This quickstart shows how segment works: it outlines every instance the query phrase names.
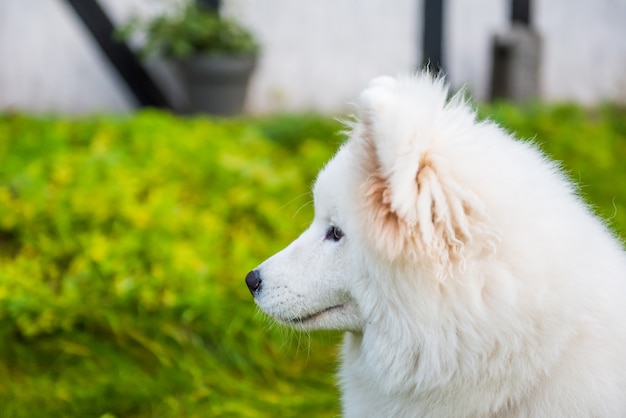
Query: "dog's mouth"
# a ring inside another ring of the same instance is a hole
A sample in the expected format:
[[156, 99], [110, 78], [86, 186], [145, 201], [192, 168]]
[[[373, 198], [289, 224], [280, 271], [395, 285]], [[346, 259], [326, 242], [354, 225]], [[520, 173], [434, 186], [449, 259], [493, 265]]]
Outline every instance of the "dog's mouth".
[[343, 308], [344, 305], [340, 304], [323, 309], [314, 313], [310, 314], [300, 317], [283, 320], [285, 322], [292, 325], [297, 325], [306, 323], [311, 321], [331, 311], [337, 310]]

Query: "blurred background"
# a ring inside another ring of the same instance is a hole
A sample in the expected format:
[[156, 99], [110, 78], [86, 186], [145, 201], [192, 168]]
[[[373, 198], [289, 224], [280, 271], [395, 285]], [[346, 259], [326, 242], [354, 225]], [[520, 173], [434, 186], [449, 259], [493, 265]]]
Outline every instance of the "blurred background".
[[[518, 27], [525, 27], [537, 37], [536, 97], [550, 101], [573, 101], [587, 105], [626, 99], [626, 0], [436, 0], [398, 0], [391, 3], [380, 0], [323, 0], [311, 2], [280, 0], [223, 0], [214, 4], [226, 15], [235, 18], [254, 34], [262, 48], [251, 80], [245, 108], [248, 113], [312, 110], [341, 113], [370, 78], [383, 74], [411, 73], [426, 60], [435, 58], [443, 67], [453, 86], [467, 85], [475, 99], [485, 100], [490, 97], [495, 58], [494, 42], [506, 43]], [[130, 111], [139, 103], [88, 28], [102, 26], [100, 19], [82, 21], [71, 5], [96, 3], [114, 25], [120, 25], [134, 15], [146, 17], [174, 11], [171, 0], [87, 0], [83, 1], [43, 0], [3, 0], [0, 6], [0, 77], [0, 108], [76, 113], [96, 111]], [[160, 89], [167, 92], [175, 82], [158, 71], [162, 63], [151, 62], [148, 66]]]
[[626, 0], [5, 0], [0, 0], [0, 418], [77, 417], [119, 418], [124, 417], [333, 417], [341, 415], [336, 372], [341, 334], [333, 332], [297, 333], [276, 325], [257, 310], [244, 282], [246, 273], [300, 234], [313, 217], [310, 183], [344, 139], [342, 119], [355, 110], [351, 103], [370, 79], [381, 74], [409, 74], [423, 67], [446, 75], [454, 91], [466, 86], [480, 117], [493, 119], [522, 140], [531, 139], [580, 185], [579, 193], [620, 237], [626, 234]]

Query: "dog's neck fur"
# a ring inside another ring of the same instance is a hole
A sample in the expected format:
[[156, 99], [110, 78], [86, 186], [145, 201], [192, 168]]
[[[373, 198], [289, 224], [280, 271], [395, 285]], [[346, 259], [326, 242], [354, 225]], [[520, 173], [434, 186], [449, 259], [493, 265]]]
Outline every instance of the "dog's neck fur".
[[[523, 395], [539, 386], [546, 371], [555, 368], [566, 347], [576, 336], [574, 326], [553, 328], [550, 324], [542, 325], [539, 320], [524, 329], [515, 318], [516, 302], [512, 300], [509, 305], [494, 302], [506, 298], [487, 276], [497, 275], [504, 289], [503, 277], [514, 277], [503, 270], [488, 272], [479, 270], [480, 262], [466, 267], [463, 283], [450, 281], [435, 284], [431, 279], [419, 280], [420, 275], [417, 271], [413, 277], [387, 277], [379, 282], [381, 287], [390, 280], [407, 285], [421, 287], [421, 292], [394, 286], [396, 294], [388, 295], [391, 289], [382, 290], [376, 286], [376, 279], [370, 283], [367, 298], [389, 298], [395, 305], [388, 300], [372, 301], [371, 305], [378, 308], [363, 313], [368, 319], [362, 333], [346, 333], [343, 346], [343, 362], [340, 375], [344, 400], [353, 396], [359, 399], [372, 399], [374, 403], [356, 411], [345, 410], [345, 416], [405, 416], [406, 412], [391, 413], [388, 408], [398, 407], [398, 396], [405, 399], [404, 407], [410, 406], [411, 413], [419, 416], [419, 411], [428, 411], [429, 416], [492, 416], [500, 411], [509, 413], [524, 402]], [[571, 318], [559, 320], [554, 312], [545, 312], [550, 323], [572, 324]], [[428, 299], [410, 300], [408, 295], [428, 295]], [[498, 332], [493, 332], [494, 318], [501, 318]], [[380, 313], [379, 306], [388, 306], [389, 310]], [[475, 318], [472, 323], [459, 318]], [[380, 400], [389, 398], [388, 406]], [[489, 392], [490, 396], [482, 396], [483, 391]], [[354, 402], [343, 402], [353, 406]], [[526, 303], [533, 303], [530, 297]], [[489, 281], [491, 288], [485, 286]]]

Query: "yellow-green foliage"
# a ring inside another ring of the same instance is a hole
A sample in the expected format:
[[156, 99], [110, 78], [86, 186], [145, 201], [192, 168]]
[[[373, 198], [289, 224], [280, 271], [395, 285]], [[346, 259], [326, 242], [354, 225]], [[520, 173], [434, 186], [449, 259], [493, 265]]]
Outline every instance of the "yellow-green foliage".
[[[309, 187], [316, 172], [330, 156], [338, 141], [304, 139], [292, 152], [270, 142], [251, 124], [176, 119], [165, 114], [145, 113], [131, 119], [43, 120], [10, 115], [0, 119], [0, 394], [1, 416], [98, 416], [107, 413], [117, 416], [303, 416], [311, 404], [330, 417], [336, 413], [336, 395], [329, 379], [333, 370], [336, 338], [326, 337], [320, 342], [304, 338], [288, 350], [284, 336], [258, 314], [243, 279], [248, 270], [295, 237], [311, 217]], [[308, 361], [312, 368], [301, 376]]]
[[[145, 112], [132, 117], [95, 117], [77, 120], [32, 118], [18, 115], [0, 116], [0, 417], [267, 417], [336, 416], [339, 412], [334, 373], [339, 335], [334, 333], [299, 334], [277, 327], [258, 313], [243, 281], [247, 271], [296, 237], [312, 218], [310, 183], [340, 142], [340, 125], [329, 118], [295, 115], [248, 121], [180, 120], [163, 113]], [[534, 137], [586, 186], [582, 193], [599, 206], [597, 210], [623, 234], [626, 230], [626, 126], [623, 112], [610, 106], [591, 113], [569, 106], [517, 109], [506, 105], [488, 110], [506, 126], [526, 137]]]

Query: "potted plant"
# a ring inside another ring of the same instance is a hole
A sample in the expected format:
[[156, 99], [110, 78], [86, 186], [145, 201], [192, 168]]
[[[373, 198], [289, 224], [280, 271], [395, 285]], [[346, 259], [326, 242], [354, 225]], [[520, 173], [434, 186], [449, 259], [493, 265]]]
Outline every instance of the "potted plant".
[[134, 17], [118, 31], [119, 39], [126, 39], [138, 32], [145, 36], [145, 43], [140, 51], [143, 57], [156, 55], [171, 61], [178, 69], [186, 87], [192, 112], [203, 112], [221, 115], [232, 115], [240, 113], [244, 104], [248, 82], [256, 63], [259, 46], [251, 33], [234, 20], [226, 17], [193, 1], [188, 1], [177, 7], [174, 13], [159, 15], [147, 21]]

